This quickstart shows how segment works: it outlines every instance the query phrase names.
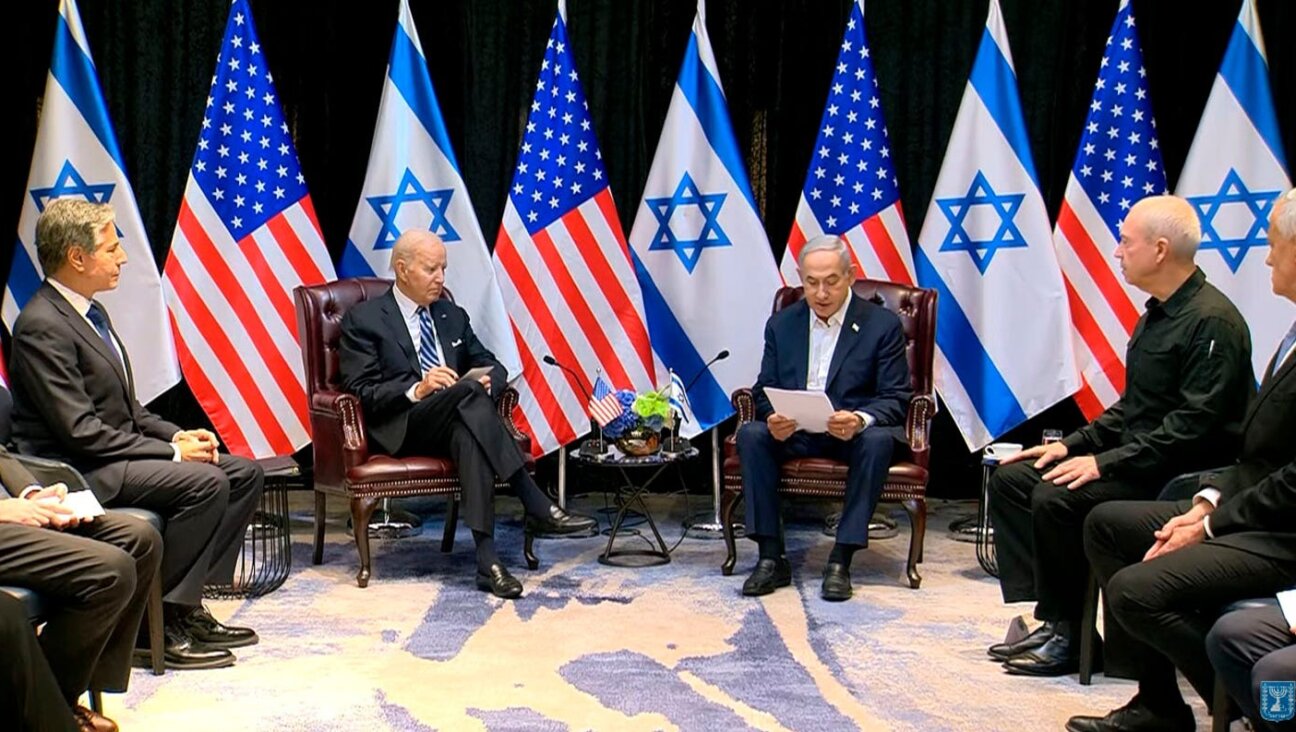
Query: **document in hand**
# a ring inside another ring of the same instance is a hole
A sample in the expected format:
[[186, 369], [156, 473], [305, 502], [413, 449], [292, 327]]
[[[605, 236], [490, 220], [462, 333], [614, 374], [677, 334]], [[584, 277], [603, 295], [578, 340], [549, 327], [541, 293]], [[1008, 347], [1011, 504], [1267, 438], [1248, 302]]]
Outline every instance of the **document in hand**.
[[1296, 589], [1277, 592], [1277, 598], [1282, 612], [1289, 628], [1296, 628]]
[[764, 391], [776, 413], [795, 420], [799, 429], [812, 433], [827, 433], [829, 419], [835, 410], [827, 395], [823, 391], [790, 390], [768, 387]]
[[[67, 493], [61, 504], [72, 510], [76, 518], [84, 521], [105, 515], [105, 511], [91, 490], [80, 490]], [[58, 502], [56, 497], [45, 499], [52, 502]]]

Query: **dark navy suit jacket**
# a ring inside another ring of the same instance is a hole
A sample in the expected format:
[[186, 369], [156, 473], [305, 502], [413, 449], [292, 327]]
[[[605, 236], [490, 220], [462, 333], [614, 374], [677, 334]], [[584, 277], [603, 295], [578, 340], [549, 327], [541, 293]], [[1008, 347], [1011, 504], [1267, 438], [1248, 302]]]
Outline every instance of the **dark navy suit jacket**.
[[[377, 298], [358, 304], [349, 310], [342, 320], [339, 350], [339, 366], [345, 390], [359, 397], [369, 435], [389, 454], [396, 452], [404, 442], [409, 411], [414, 405], [404, 393], [422, 378], [418, 357], [394, 295], [390, 290]], [[438, 340], [441, 345], [446, 365], [462, 374], [477, 366], [491, 366], [491, 395], [497, 399], [507, 385], [507, 372], [473, 332], [468, 315], [462, 308], [442, 297], [430, 305]]]
[[[906, 358], [906, 342], [898, 315], [852, 293], [828, 372], [825, 391], [836, 410], [865, 411], [877, 420], [872, 428], [890, 431], [898, 440], [905, 440], [904, 426], [911, 394], [910, 372]], [[806, 389], [808, 371], [810, 319], [814, 313], [803, 299], [771, 316], [766, 325], [764, 350], [760, 373], [753, 389], [757, 419], [764, 421], [773, 411], [763, 388]]]

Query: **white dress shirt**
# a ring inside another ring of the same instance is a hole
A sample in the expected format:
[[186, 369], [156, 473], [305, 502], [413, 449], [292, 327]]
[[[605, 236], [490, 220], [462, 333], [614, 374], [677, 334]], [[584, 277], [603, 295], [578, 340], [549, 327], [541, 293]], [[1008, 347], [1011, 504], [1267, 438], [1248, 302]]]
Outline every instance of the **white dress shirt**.
[[[838, 310], [831, 314], [827, 320], [822, 320], [811, 308], [809, 322], [809, 341], [806, 390], [811, 391], [824, 391], [833, 357], [839, 340], [845, 317], [854, 296], [852, 292], [845, 300]], [[862, 420], [864, 429], [872, 425], [876, 418], [866, 412], [858, 411], [854, 413]]]
[[[419, 313], [420, 306], [402, 292], [398, 286], [393, 286], [392, 291], [406, 326], [417, 355], [421, 346], [421, 325]], [[431, 325], [434, 346], [437, 356], [438, 362], [444, 365], [445, 361], [443, 350], [438, 338], [434, 318]], [[420, 401], [414, 394], [419, 382], [416, 382], [406, 390], [406, 396], [412, 402]]]
[[[98, 331], [93, 322], [86, 316], [93, 301], [72, 290], [62, 283], [52, 278], [47, 278], [47, 282], [65, 299], [82, 318], [85, 323], [98, 334]], [[120, 360], [125, 370], [124, 348], [110, 329], [109, 336]], [[172, 442], [173, 454], [172, 462], [181, 462], [181, 452], [179, 444]]]

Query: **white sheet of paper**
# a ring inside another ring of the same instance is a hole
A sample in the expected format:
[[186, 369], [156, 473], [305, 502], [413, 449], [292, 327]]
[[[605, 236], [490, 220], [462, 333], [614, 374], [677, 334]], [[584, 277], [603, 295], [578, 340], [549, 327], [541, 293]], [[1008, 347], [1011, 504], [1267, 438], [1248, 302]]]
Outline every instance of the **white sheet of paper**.
[[105, 511], [94, 495], [91, 490], [78, 490], [80, 491], [69, 492], [62, 503], [73, 510], [78, 518], [84, 520], [105, 515]]
[[480, 380], [481, 377], [489, 375], [493, 368], [489, 366], [479, 366], [471, 369], [462, 375], [459, 380], [461, 381], [470, 380], [475, 381]]
[[1277, 598], [1281, 609], [1289, 628], [1296, 627], [1296, 589], [1277, 592]]
[[822, 391], [790, 390], [768, 387], [764, 390], [776, 413], [794, 419], [797, 423], [797, 429], [812, 433], [827, 433], [829, 419], [835, 410], [826, 394]]

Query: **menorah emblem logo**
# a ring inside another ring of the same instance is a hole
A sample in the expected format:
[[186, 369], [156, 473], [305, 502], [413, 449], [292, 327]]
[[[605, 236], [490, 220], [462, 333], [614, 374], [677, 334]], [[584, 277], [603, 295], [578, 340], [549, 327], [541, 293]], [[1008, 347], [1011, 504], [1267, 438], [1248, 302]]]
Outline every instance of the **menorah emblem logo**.
[[1296, 681], [1261, 681], [1261, 700], [1260, 709], [1262, 718], [1272, 722], [1291, 720], [1296, 714]]

